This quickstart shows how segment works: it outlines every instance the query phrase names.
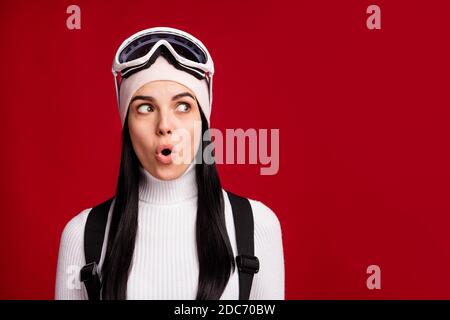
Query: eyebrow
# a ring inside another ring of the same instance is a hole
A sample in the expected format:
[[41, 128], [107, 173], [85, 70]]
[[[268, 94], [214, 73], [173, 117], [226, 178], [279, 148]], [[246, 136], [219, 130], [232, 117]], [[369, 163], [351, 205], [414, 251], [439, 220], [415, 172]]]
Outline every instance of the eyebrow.
[[[153, 102], [157, 101], [156, 100], [154, 97], [150, 96], [147, 96], [140, 95], [133, 97], [132, 100], [131, 99], [130, 104], [136, 100], [145, 100]], [[187, 92], [183, 92], [173, 96], [171, 100], [173, 101], [186, 96], [190, 97], [194, 100], [196, 100], [194, 96], [191, 94]]]

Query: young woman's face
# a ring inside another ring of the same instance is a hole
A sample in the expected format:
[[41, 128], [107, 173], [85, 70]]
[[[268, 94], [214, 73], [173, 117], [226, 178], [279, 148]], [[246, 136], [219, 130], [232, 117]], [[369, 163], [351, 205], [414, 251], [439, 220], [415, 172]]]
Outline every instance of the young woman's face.
[[[182, 175], [193, 160], [199, 145], [201, 134], [201, 118], [200, 111], [193, 92], [185, 86], [173, 81], [163, 80], [149, 82], [136, 91], [131, 100], [128, 112], [128, 123], [131, 140], [135, 152], [143, 167], [156, 178], [166, 180], [174, 179]], [[163, 150], [167, 148], [172, 150], [169, 155], [169, 150]]]

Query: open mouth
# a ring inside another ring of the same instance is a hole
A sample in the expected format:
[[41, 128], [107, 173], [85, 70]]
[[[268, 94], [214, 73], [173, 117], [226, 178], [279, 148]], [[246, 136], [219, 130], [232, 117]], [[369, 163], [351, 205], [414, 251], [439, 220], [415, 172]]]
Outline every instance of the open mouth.
[[156, 158], [160, 163], [164, 164], [168, 164], [172, 163], [172, 151], [173, 147], [170, 145], [162, 145], [157, 148], [156, 157]]
[[161, 153], [165, 156], [166, 156], [170, 155], [172, 151], [168, 148], [166, 148], [162, 150]]

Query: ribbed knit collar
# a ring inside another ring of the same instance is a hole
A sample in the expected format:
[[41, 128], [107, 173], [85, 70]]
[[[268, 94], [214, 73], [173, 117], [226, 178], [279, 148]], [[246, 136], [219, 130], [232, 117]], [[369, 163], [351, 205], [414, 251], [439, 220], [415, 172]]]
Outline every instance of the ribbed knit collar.
[[162, 180], [155, 177], [141, 166], [139, 168], [140, 172], [139, 193], [139, 199], [142, 201], [153, 204], [170, 204], [179, 203], [193, 198], [197, 196], [197, 187], [196, 178], [195, 161], [193, 161], [183, 174], [179, 177], [172, 180]]

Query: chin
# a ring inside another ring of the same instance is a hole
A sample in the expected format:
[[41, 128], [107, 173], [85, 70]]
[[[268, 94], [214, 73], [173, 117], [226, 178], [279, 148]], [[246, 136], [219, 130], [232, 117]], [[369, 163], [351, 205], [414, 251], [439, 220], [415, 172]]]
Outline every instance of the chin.
[[169, 165], [164, 165], [166, 166], [158, 165], [156, 168], [155, 177], [162, 180], [171, 180], [176, 178], [180, 176], [183, 170], [179, 167], [173, 164]]

